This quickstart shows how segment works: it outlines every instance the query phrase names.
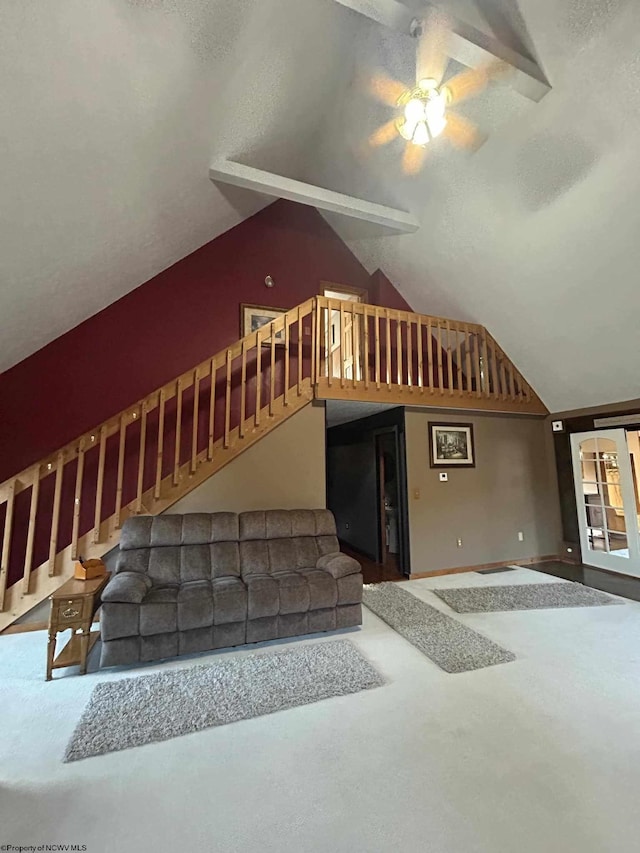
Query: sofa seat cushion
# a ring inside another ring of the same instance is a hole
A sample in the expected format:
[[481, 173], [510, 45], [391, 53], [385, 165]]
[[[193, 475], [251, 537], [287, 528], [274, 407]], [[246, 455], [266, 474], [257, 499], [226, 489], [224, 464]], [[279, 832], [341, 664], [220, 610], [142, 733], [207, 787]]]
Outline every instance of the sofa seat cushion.
[[247, 618], [251, 620], [259, 618], [276, 616], [279, 612], [280, 601], [279, 594], [279, 585], [277, 579], [267, 574], [251, 574], [243, 578], [248, 593], [247, 606]]
[[317, 610], [336, 607], [338, 594], [336, 581], [331, 574], [321, 569], [315, 569], [305, 569], [300, 572], [305, 578], [308, 584], [310, 601], [309, 602], [309, 610]]
[[140, 606], [140, 635], [149, 636], [157, 634], [164, 634], [177, 631], [177, 603], [179, 588], [176, 584], [171, 586], [155, 586], [148, 593]]
[[308, 612], [310, 600], [308, 583], [304, 575], [296, 571], [281, 571], [273, 573], [273, 578], [277, 580], [279, 587], [280, 607], [279, 614], [302, 613]]
[[178, 630], [183, 631], [212, 627], [214, 617], [211, 581], [201, 580], [184, 583], [179, 587], [177, 599], [177, 610]]
[[247, 588], [240, 578], [224, 577], [212, 580], [213, 612], [213, 624], [217, 625], [242, 622], [246, 621], [248, 596]]

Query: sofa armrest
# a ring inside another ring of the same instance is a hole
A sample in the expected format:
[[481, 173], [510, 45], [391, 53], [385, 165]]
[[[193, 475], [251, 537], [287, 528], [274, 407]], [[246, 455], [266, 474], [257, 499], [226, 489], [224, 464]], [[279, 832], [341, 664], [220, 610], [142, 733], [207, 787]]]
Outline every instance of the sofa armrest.
[[114, 602], [140, 604], [143, 600], [152, 585], [151, 579], [146, 575], [136, 572], [125, 572], [118, 573], [110, 580], [102, 594], [101, 598], [103, 602]]
[[327, 554], [320, 557], [317, 562], [317, 568], [323, 569], [329, 573], [336, 579], [348, 575], [359, 573], [361, 572], [361, 566], [356, 560], [340, 552]]

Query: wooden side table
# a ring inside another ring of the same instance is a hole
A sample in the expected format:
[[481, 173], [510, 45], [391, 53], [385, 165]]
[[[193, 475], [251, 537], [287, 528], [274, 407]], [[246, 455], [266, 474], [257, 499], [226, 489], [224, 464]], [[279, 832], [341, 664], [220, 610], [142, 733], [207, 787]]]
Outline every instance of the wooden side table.
[[[109, 572], [100, 577], [86, 581], [73, 578], [64, 583], [60, 588], [49, 597], [51, 603], [48, 630], [49, 637], [48, 646], [46, 680], [52, 680], [52, 669], [76, 665], [80, 665], [80, 674], [86, 673], [88, 655], [99, 636], [99, 631], [90, 632], [94, 616], [101, 603], [100, 596], [110, 577]], [[56, 658], [55, 654], [57, 634], [68, 629], [72, 630], [72, 636]]]

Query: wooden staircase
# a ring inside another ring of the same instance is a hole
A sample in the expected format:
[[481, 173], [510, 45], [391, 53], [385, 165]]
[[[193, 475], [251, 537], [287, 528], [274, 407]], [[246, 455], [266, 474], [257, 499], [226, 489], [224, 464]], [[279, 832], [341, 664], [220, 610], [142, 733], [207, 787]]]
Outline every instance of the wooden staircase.
[[133, 514], [160, 514], [314, 399], [347, 399], [435, 407], [546, 415], [547, 409], [484, 327], [364, 304], [316, 296], [161, 387], [46, 458], [0, 484], [0, 632], [50, 594], [71, 575], [78, 555], [97, 558], [118, 544], [122, 522]]

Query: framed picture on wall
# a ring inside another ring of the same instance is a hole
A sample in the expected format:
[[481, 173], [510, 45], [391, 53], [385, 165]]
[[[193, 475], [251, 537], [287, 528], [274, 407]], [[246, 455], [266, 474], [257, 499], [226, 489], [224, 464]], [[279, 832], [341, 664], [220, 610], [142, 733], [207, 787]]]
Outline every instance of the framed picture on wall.
[[[260, 328], [271, 323], [285, 313], [285, 309], [280, 309], [267, 306], [248, 304], [243, 303], [240, 307], [241, 311], [241, 337], [254, 333]], [[275, 333], [275, 343], [284, 345], [284, 329]], [[270, 345], [271, 339], [266, 337], [263, 343]]]
[[430, 467], [435, 468], [462, 467], [475, 467], [475, 454], [472, 424], [457, 424], [428, 422], [429, 432]]

